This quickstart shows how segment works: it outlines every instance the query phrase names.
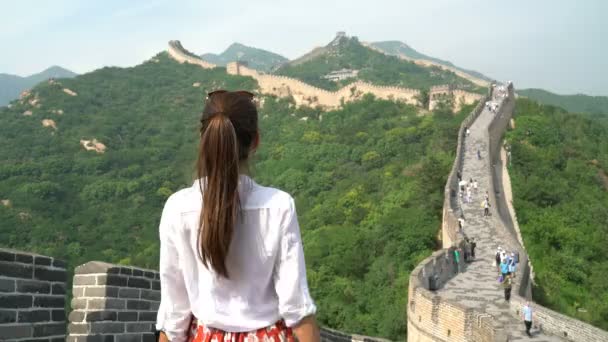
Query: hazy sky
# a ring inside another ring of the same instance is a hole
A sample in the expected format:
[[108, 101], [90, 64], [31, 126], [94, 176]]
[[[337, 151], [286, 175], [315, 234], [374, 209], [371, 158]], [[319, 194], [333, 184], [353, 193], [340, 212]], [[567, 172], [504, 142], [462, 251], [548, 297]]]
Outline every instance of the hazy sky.
[[165, 48], [168, 40], [179, 39], [187, 49], [197, 53], [221, 51], [234, 41], [276, 52], [290, 58], [296, 58], [314, 47], [327, 44], [337, 31], [343, 30], [363, 41], [399, 40], [428, 55], [448, 60], [461, 67], [473, 69], [500, 80], [513, 80], [516, 87], [540, 87], [560, 93], [585, 93], [595, 95], [608, 95], [608, 0], [417, 0], [375, 0], [371, 1], [347, 0], [233, 0], [229, 1], [187, 0], [107, 0], [101, 1], [67, 0], [0, 0], [0, 72], [26, 75], [40, 71], [51, 65], [58, 65], [82, 73], [107, 65], [130, 66], [140, 63]]

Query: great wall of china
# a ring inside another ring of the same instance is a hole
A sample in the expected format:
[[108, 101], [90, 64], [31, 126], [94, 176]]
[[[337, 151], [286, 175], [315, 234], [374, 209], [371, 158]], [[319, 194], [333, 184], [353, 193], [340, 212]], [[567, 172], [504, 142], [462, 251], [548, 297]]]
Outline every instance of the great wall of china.
[[[296, 79], [279, 75], [264, 74], [233, 61], [226, 66], [227, 74], [249, 76], [255, 79], [258, 83], [261, 93], [283, 97], [292, 96], [297, 106], [304, 105], [313, 107], [320, 106], [329, 109], [337, 108], [341, 105], [342, 101], [347, 102], [359, 99], [363, 94], [370, 93], [378, 98], [398, 100], [414, 105], [418, 103], [417, 97], [421, 94], [419, 90], [392, 86], [380, 86], [361, 81], [354, 82], [336, 91], [330, 91], [313, 86]], [[438, 99], [440, 95], [447, 96], [454, 95], [454, 110], [459, 110], [463, 104], [471, 104], [483, 97], [482, 95], [461, 90], [455, 90], [446, 86], [431, 88], [429, 95], [432, 99]], [[186, 50], [179, 41], [170, 41], [167, 52], [172, 58], [181, 63], [186, 63], [198, 65], [204, 68], [213, 68], [217, 66], [203, 60]], [[436, 101], [431, 99], [430, 103], [433, 109]]]
[[[498, 99], [492, 92], [481, 99], [478, 105], [462, 123], [459, 132], [456, 158], [445, 187], [442, 229], [443, 248], [421, 262], [410, 274], [407, 310], [408, 342], [442, 341], [498, 342], [522, 340], [523, 325], [518, 317], [523, 303], [531, 298], [531, 271], [526, 253], [519, 236], [515, 214], [506, 196], [511, 193], [501, 152], [502, 137], [512, 117], [514, 109], [514, 91], [510, 86], [507, 98]], [[155, 341], [153, 329], [160, 298], [160, 281], [157, 271], [93, 261], [76, 267], [72, 284], [71, 312], [65, 310], [67, 279], [66, 263], [50, 257], [7, 249], [0, 249], [0, 341], [110, 341], [114, 342]], [[533, 303], [535, 314], [535, 341], [559, 341], [592, 342], [608, 341], [608, 332]], [[520, 253], [521, 268], [518, 272], [511, 301], [506, 303], [501, 299], [502, 293], [496, 282], [496, 272], [491, 263], [495, 249], [499, 241], [502, 246]], [[473, 177], [479, 181], [482, 189], [488, 189], [491, 203], [496, 203], [489, 218], [482, 218], [478, 206], [461, 204], [454, 191], [458, 185], [457, 174], [459, 170], [464, 178]], [[464, 247], [464, 236], [460, 233], [457, 220], [461, 212], [467, 217], [464, 233], [478, 239], [477, 260], [467, 264], [461, 259], [457, 265], [452, 256], [455, 247]], [[324, 328], [322, 334], [322, 341], [350, 341], [387, 342], [383, 339], [344, 333]], [[500, 101], [498, 114], [490, 113], [483, 105], [486, 100]], [[484, 157], [479, 161], [474, 153], [478, 148]], [[471, 127], [471, 136], [465, 136], [465, 127]]]

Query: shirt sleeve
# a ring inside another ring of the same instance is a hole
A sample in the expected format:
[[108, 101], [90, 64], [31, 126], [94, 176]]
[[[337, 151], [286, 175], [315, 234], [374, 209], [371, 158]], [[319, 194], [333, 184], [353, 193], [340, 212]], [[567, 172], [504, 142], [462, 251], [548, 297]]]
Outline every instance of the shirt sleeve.
[[274, 279], [275, 290], [277, 294], [279, 303], [279, 312], [288, 327], [295, 326], [302, 319], [316, 312], [316, 307], [310, 295], [307, 282], [305, 262], [303, 248], [297, 216], [293, 199], [290, 199], [290, 207], [284, 218], [282, 226], [282, 231], [277, 262], [275, 266]]
[[176, 224], [179, 217], [177, 211], [173, 209], [173, 201], [170, 197], [163, 210], [159, 227], [160, 245], [160, 257], [159, 268], [161, 287], [161, 302], [158, 310], [156, 327], [158, 330], [164, 331], [171, 342], [182, 342], [187, 340], [187, 335], [191, 317], [190, 305], [186, 289], [181, 266], [179, 262], [178, 249], [176, 245], [176, 239], [180, 239], [176, 232]]

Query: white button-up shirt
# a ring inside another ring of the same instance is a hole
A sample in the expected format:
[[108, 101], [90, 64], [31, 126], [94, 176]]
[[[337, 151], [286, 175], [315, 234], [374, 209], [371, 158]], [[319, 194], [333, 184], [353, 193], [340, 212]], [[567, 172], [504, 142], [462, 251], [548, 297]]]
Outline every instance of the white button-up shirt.
[[186, 341], [191, 315], [195, 316], [201, 324], [229, 332], [239, 332], [256, 330], [270, 325], [283, 318], [287, 326], [294, 326], [303, 318], [316, 312], [316, 307], [309, 293], [306, 275], [304, 255], [294, 201], [290, 195], [277, 189], [260, 186], [247, 176], [241, 175], [239, 185], [241, 208], [226, 261], [229, 278], [222, 278], [211, 269], [205, 267], [199, 257], [197, 244], [202, 198], [198, 180], [189, 188], [178, 191], [167, 200], [162, 214], [159, 231], [160, 235], [160, 260], [161, 300], [156, 328], [165, 332], [172, 342]]

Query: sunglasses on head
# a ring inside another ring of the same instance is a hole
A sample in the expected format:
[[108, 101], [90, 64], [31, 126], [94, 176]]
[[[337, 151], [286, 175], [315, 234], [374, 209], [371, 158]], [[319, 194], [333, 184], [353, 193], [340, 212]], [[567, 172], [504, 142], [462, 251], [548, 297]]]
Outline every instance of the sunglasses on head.
[[[245, 96], [250, 98], [253, 99], [255, 95], [252, 93], [248, 91], [243, 90], [240, 90], [231, 92], [242, 96]], [[225, 90], [214, 90], [216, 91], [209, 92], [207, 96], [207, 100], [208, 99], [215, 95], [225, 93], [227, 93], [231, 91]]]

